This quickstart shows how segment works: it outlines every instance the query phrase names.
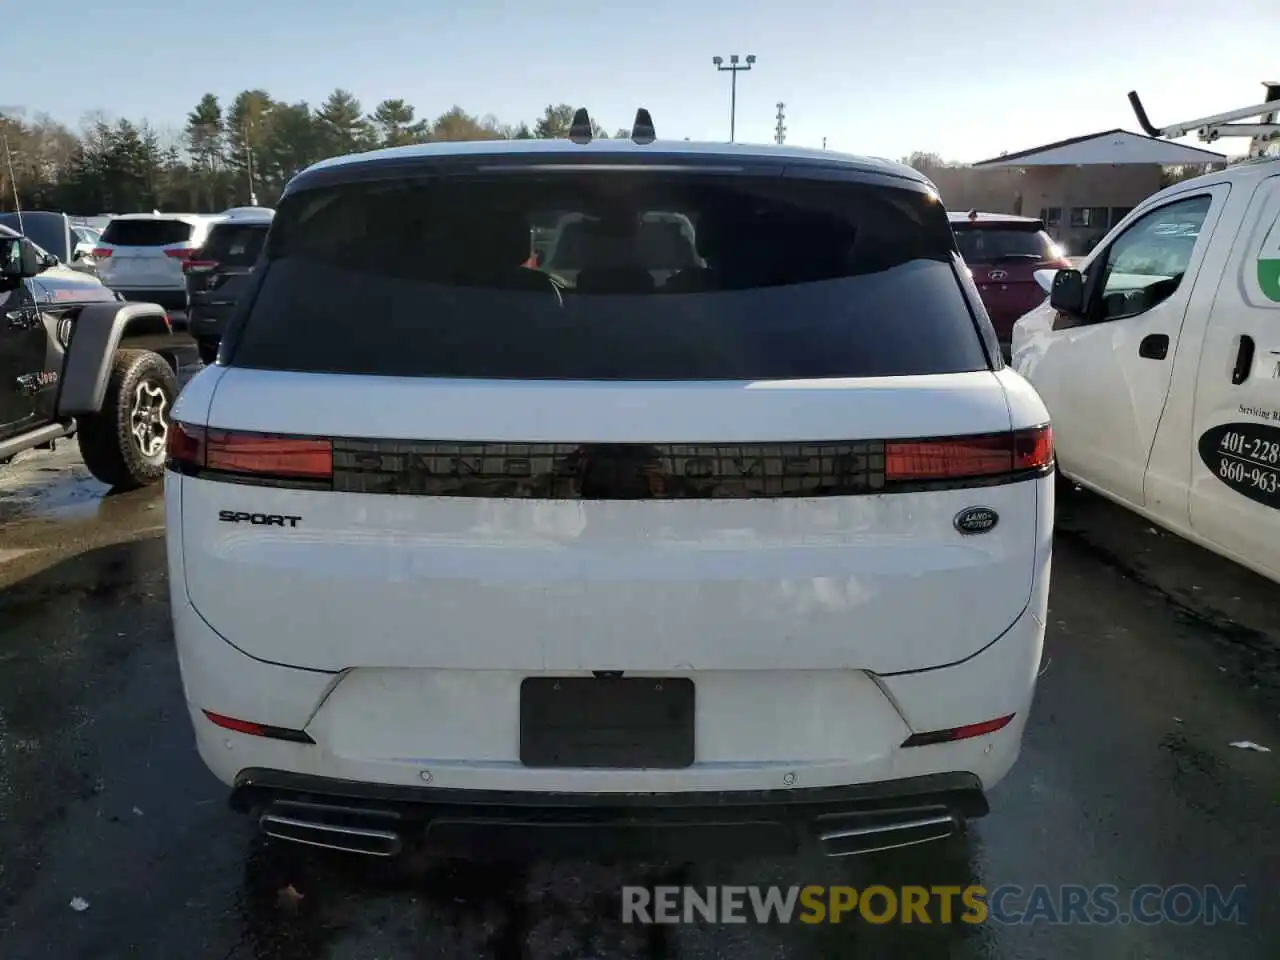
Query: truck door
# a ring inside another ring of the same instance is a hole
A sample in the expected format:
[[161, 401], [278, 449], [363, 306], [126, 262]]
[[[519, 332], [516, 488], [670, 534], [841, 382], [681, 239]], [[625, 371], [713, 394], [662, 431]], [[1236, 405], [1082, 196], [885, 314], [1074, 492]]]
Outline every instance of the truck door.
[[1189, 506], [1192, 529], [1231, 557], [1270, 577], [1280, 579], [1280, 176], [1272, 176], [1259, 183], [1215, 299], [1199, 362], [1193, 422]]
[[[1193, 193], [1178, 194], [1134, 219], [1092, 258], [1084, 273], [1090, 298], [1084, 319], [1072, 321], [1061, 316], [1055, 321], [1054, 342], [1039, 363], [1036, 380], [1053, 418], [1062, 425], [1057, 438], [1062, 462], [1069, 472], [1132, 505], [1145, 505], [1144, 484], [1147, 464], [1168, 395], [1178, 340], [1208, 242], [1230, 189], [1221, 183]], [[1212, 289], [1205, 296], [1204, 309], [1212, 302]]]
[[34, 296], [31, 281], [26, 280], [14, 289], [0, 292], [0, 438], [11, 436], [29, 426], [35, 415], [36, 395], [40, 387], [39, 378], [45, 368], [46, 350], [46, 337]]

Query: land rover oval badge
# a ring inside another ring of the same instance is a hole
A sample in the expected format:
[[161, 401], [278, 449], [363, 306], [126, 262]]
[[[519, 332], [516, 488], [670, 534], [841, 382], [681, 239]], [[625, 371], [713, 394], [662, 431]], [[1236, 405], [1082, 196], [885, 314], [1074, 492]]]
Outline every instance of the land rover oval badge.
[[982, 506], [975, 506], [964, 509], [954, 517], [954, 525], [960, 533], [968, 535], [985, 533], [990, 531], [997, 525], [999, 517], [994, 509]]

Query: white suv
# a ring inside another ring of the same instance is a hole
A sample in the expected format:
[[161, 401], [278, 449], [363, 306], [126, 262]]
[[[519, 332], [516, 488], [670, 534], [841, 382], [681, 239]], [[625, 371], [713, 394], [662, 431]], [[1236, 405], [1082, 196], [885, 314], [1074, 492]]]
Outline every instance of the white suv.
[[183, 265], [203, 244], [212, 224], [221, 218], [216, 216], [189, 214], [129, 214], [115, 217], [108, 223], [92, 253], [97, 263], [98, 274], [103, 283], [131, 300], [157, 303], [169, 309], [186, 309], [186, 289]]
[[[215, 364], [192, 379], [175, 408], [166, 496], [173, 619], [186, 692], [201, 757], [271, 836], [370, 854], [392, 855], [411, 843], [447, 851], [628, 847], [650, 854], [721, 840], [737, 850], [789, 849], [812, 841], [834, 856], [936, 839], [987, 812], [986, 794], [1018, 755], [1041, 658], [1053, 527], [1053, 450], [1046, 410], [1031, 387], [1005, 365], [932, 184], [904, 165], [790, 148], [619, 140], [433, 143], [320, 162], [291, 181]], [[573, 285], [530, 267], [530, 227], [572, 213], [591, 228]], [[694, 228], [694, 265], [659, 280], [640, 263], [639, 228], [650, 212], [683, 215]]]

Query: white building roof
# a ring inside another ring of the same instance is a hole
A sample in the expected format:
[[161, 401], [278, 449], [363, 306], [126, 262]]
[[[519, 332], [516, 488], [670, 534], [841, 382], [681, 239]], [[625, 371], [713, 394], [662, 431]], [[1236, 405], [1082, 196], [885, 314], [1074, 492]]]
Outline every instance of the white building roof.
[[974, 163], [974, 167], [994, 168], [1007, 167], [1112, 165], [1150, 165], [1173, 166], [1187, 164], [1226, 163], [1225, 155], [1117, 129], [1064, 140], [1034, 148], [1004, 155]]

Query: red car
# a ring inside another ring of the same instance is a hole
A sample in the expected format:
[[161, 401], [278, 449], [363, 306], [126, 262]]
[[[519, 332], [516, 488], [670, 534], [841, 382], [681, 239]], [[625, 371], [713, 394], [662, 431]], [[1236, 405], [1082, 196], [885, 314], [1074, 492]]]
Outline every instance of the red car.
[[949, 215], [958, 248], [972, 275], [1007, 358], [1014, 322], [1045, 299], [1046, 294], [1034, 279], [1034, 272], [1043, 269], [1058, 269], [1071, 267], [1064, 252], [1045, 231], [1043, 222], [1035, 218], [972, 211]]

